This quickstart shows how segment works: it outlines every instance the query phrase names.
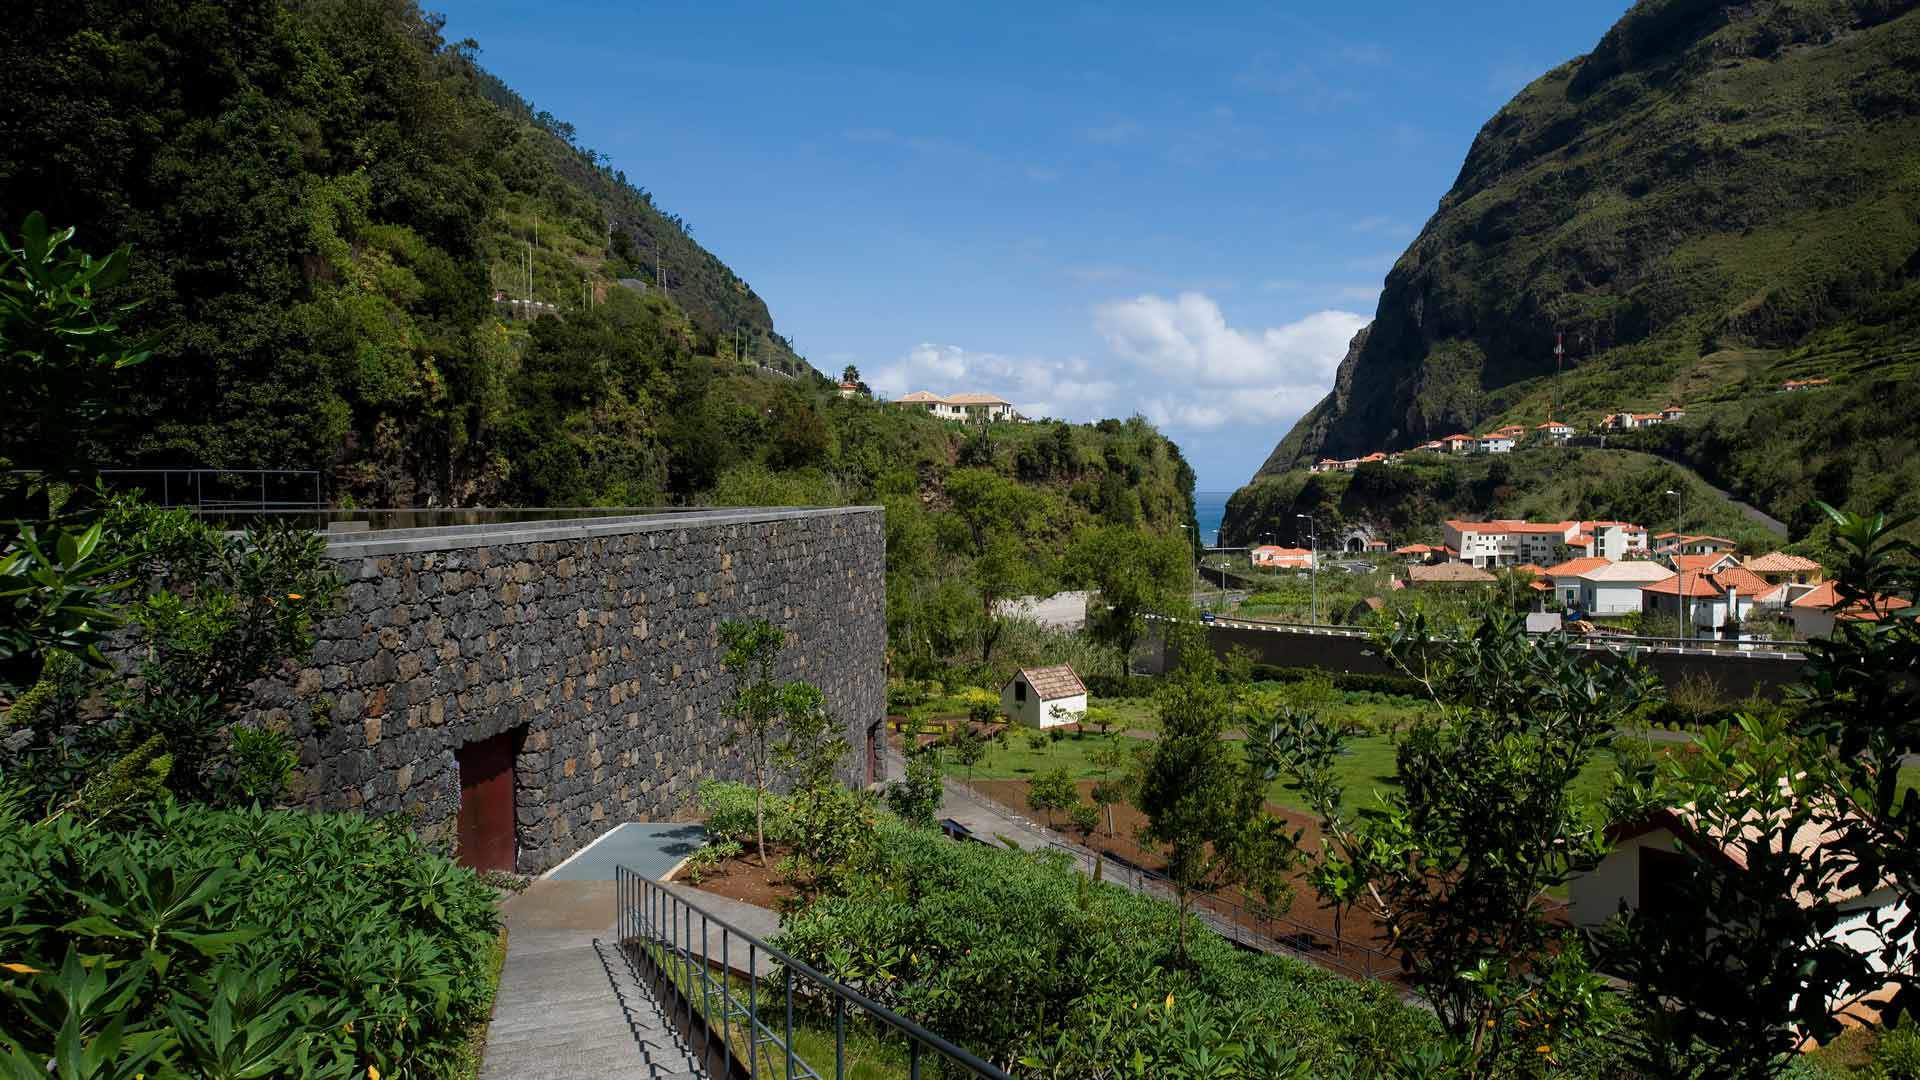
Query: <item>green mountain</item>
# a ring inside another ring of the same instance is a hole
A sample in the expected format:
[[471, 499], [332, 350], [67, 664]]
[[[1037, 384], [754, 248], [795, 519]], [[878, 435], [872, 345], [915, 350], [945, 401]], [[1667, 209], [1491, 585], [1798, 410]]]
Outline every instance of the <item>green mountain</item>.
[[[82, 252], [132, 246], [132, 278], [105, 300], [141, 302], [132, 330], [156, 336], [153, 358], [113, 376], [116, 396], [84, 430], [57, 433], [98, 464], [319, 469], [335, 502], [365, 505], [886, 505], [889, 623], [902, 669], [941, 678], [949, 666], [1009, 658], [997, 600], [1097, 578], [1102, 569], [1149, 551], [1183, 590], [1194, 528], [1193, 473], [1175, 445], [1142, 420], [965, 426], [840, 391], [778, 336], [764, 301], [648, 194], [480, 66], [475, 43], [444, 41], [440, 21], [406, 0], [91, 0], [70, 4], [31, 0], [0, 36], [0, 64], [12, 92], [0, 118], [0, 229], [12, 236], [30, 210], [77, 229]], [[35, 466], [51, 433], [0, 424], [0, 465]]]
[[[617, 384], [618, 393], [562, 437], [592, 444], [617, 437], [631, 444], [584, 455], [627, 457], [632, 475], [600, 486], [601, 494], [688, 494], [713, 481], [709, 447], [682, 455], [668, 432], [671, 411], [705, 394], [697, 357], [752, 360], [755, 370], [813, 379], [748, 284], [691, 238], [691, 227], [577, 141], [571, 126], [535, 109], [479, 66], [475, 44], [443, 41], [440, 21], [406, 0], [286, 0], [51, 3], [29, 0], [0, 39], [9, 103], [0, 121], [0, 227], [12, 233], [29, 210], [78, 229], [83, 249], [133, 245], [135, 278], [122, 292], [146, 305], [138, 321], [160, 341], [116, 423], [79, 434], [102, 464], [323, 469], [337, 495], [369, 503], [484, 503], [552, 495], [552, 462], [528, 462], [526, 444], [551, 435], [552, 397]], [[619, 371], [539, 371], [544, 326], [498, 298], [535, 301], [567, 319], [607, 310], [616, 335], [647, 324]], [[35, 449], [0, 436], [0, 455], [31, 466]]]
[[[1607, 412], [1685, 404], [1689, 422], [1662, 447], [1761, 508], [1805, 528], [1804, 504], [1814, 496], [1877, 506], [1916, 505], [1920, 468], [1912, 455], [1920, 353], [1920, 12], [1917, 0], [1773, 0], [1764, 3], [1640, 0], [1589, 53], [1540, 76], [1485, 124], [1433, 218], [1389, 273], [1374, 321], [1353, 343], [1330, 393], [1285, 436], [1259, 473], [1278, 476], [1322, 456], [1351, 457], [1508, 422], [1537, 424], [1552, 414], [1587, 429]], [[1831, 390], [1779, 395], [1787, 378], [1829, 378]], [[1846, 415], [1873, 430], [1836, 433], [1832, 422]], [[1555, 363], [1556, 334], [1568, 349], [1563, 372]]]

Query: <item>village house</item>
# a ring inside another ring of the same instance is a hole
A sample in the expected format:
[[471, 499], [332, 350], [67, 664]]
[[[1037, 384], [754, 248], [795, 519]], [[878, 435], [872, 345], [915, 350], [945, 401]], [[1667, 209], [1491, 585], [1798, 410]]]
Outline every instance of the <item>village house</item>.
[[1449, 562], [1430, 565], [1415, 565], [1407, 567], [1407, 582], [1409, 586], [1419, 587], [1474, 585], [1493, 585], [1497, 579], [1483, 570], [1460, 562]]
[[1781, 392], [1795, 392], [1815, 389], [1829, 385], [1832, 380], [1825, 378], [1811, 378], [1807, 379], [1788, 379], [1781, 385]]
[[1800, 556], [1775, 551], [1763, 555], [1750, 557], [1743, 563], [1745, 568], [1771, 583], [1778, 585], [1791, 584], [1818, 584], [1824, 579], [1824, 568], [1817, 561]]
[[[1784, 842], [1797, 855], [1811, 859], [1840, 836], [1833, 816], [1813, 815], [1786, 837], [1790, 809], [1783, 806], [1765, 834], [1758, 827], [1759, 817], [1744, 823], [1743, 836], [1731, 838], [1702, 822], [1693, 804], [1656, 810], [1641, 820], [1617, 824], [1606, 831], [1611, 850], [1591, 870], [1576, 874], [1568, 881], [1568, 912], [1575, 926], [1597, 927], [1624, 910], [1660, 913], [1680, 901], [1679, 884], [1694, 858], [1716, 859], [1731, 870], [1746, 871], [1750, 847], [1767, 836], [1770, 848]], [[1872, 971], [1888, 970], [1880, 951], [1884, 943], [1874, 926], [1895, 927], [1907, 916], [1907, 903], [1888, 881], [1865, 891], [1836, 874], [1825, 900], [1839, 907], [1840, 918], [1823, 935], [1863, 953]], [[1815, 902], [1813, 894], [1793, 897], [1803, 908]], [[1910, 937], [1904, 944], [1904, 955], [1911, 956], [1914, 944]]]
[[1446, 452], [1456, 454], [1471, 454], [1477, 450], [1477, 441], [1473, 436], [1465, 434], [1453, 434], [1444, 437], [1438, 441], [1444, 446]]
[[1018, 419], [1013, 404], [993, 394], [969, 392], [943, 396], [924, 391], [914, 391], [895, 400], [894, 405], [920, 409], [938, 418], [963, 421], [993, 421]]
[[1711, 573], [1678, 572], [1663, 580], [1646, 585], [1642, 590], [1644, 613], [1677, 619], [1694, 632], [1705, 630], [1719, 631], [1732, 623], [1742, 623], [1752, 615], [1759, 598], [1776, 588], [1742, 568], [1734, 566]]
[[1681, 554], [1692, 555], [1718, 554], [1735, 550], [1737, 542], [1727, 538], [1705, 535], [1693, 535], [1665, 532], [1655, 535], [1653, 549], [1656, 554], [1665, 555]]
[[1514, 449], [1515, 437], [1510, 434], [1499, 432], [1492, 432], [1479, 437], [1476, 444], [1477, 451], [1483, 453], [1508, 453]]
[[1449, 553], [1444, 547], [1416, 543], [1403, 546], [1394, 550], [1392, 554], [1412, 564], [1431, 562], [1445, 558]]
[[1549, 421], [1539, 425], [1534, 429], [1538, 436], [1556, 445], [1563, 444], [1572, 438], [1575, 432], [1571, 425], [1556, 421]]
[[1739, 560], [1731, 554], [1669, 554], [1661, 559], [1677, 572], [1695, 574], [1712, 574], [1739, 566]]
[[842, 381], [837, 384], [837, 395], [842, 398], [851, 398], [861, 395], [859, 383]]
[[1261, 545], [1251, 549], [1249, 553], [1252, 565], [1259, 569], [1286, 569], [1301, 570], [1312, 569], [1315, 564], [1315, 553], [1309, 549], [1271, 545]]
[[1045, 728], [1077, 723], [1084, 719], [1088, 705], [1088, 690], [1071, 666], [1063, 665], [1019, 669], [1002, 689], [1001, 708], [1013, 723], [1035, 728]]
[[1807, 590], [1791, 601], [1788, 611], [1797, 636], [1808, 639], [1831, 637], [1838, 622], [1876, 622], [1889, 613], [1909, 606], [1909, 600], [1893, 596], [1880, 596], [1843, 605], [1834, 583], [1824, 582]]
[[1566, 608], [1578, 610], [1590, 616], [1617, 616], [1644, 610], [1643, 592], [1647, 587], [1674, 577], [1673, 571], [1657, 563], [1645, 560], [1619, 561], [1588, 557], [1572, 560], [1548, 570], [1556, 594]]

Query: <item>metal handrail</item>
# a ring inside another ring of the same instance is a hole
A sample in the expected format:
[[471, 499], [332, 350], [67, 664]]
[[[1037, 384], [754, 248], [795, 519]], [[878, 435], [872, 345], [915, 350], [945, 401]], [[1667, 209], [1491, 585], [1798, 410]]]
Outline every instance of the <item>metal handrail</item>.
[[[825, 1080], [821, 1073], [797, 1055], [793, 1043], [796, 995], [803, 1006], [831, 999], [834, 1024], [834, 1080], [845, 1080], [848, 1007], [907, 1037], [910, 1078], [919, 1080], [928, 1052], [962, 1070], [963, 1074], [993, 1080], [1012, 1080], [1007, 1073], [675, 893], [662, 884], [622, 866], [616, 866], [616, 934], [621, 948], [645, 969], [674, 989], [684, 1009], [684, 1030], [691, 1038], [698, 1029], [708, 1059], [716, 1049], [744, 1067], [750, 1080], [764, 1075]], [[762, 986], [776, 981], [758, 972], [762, 956], [779, 966], [778, 986], [767, 988], [782, 998], [783, 1019], [776, 1017], [779, 1030], [762, 1017], [762, 1006], [774, 1004], [773, 996], [761, 997]], [[748, 989], [744, 1001], [731, 983], [736, 939], [744, 948]], [[733, 1029], [736, 1021], [745, 1021], [748, 1036], [741, 1041]], [[719, 931], [719, 954], [714, 956], [711, 933]], [[782, 1057], [785, 1070], [770, 1072]]]

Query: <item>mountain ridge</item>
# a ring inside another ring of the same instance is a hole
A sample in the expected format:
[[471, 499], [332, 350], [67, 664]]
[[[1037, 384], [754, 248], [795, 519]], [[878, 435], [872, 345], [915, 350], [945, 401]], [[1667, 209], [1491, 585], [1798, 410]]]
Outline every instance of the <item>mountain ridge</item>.
[[[1735, 4], [1688, 0], [1640, 0], [1586, 56], [1561, 64], [1528, 85], [1482, 127], [1436, 212], [1388, 274], [1375, 317], [1340, 364], [1334, 388], [1284, 435], [1256, 476], [1281, 474], [1321, 456], [1354, 457], [1500, 421], [1541, 421], [1550, 410], [1587, 428], [1605, 411], [1662, 406], [1668, 399], [1740, 409], [1789, 377], [1819, 373], [1842, 385], [1910, 379], [1920, 352], [1920, 37], [1920, 5], [1908, 0], [1804, 0]], [[1834, 465], [1825, 449], [1803, 477], [1777, 486], [1764, 505], [1783, 519], [1822, 490], [1813, 475]], [[1565, 334], [1570, 370], [1556, 375], [1555, 335]], [[1879, 462], [1845, 462], [1845, 471], [1871, 471]]]

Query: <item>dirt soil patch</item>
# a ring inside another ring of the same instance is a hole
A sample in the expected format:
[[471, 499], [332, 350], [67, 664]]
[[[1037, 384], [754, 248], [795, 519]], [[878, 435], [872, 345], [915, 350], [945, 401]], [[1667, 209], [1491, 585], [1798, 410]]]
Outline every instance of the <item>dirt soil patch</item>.
[[[1216, 896], [1196, 899], [1196, 904], [1301, 953], [1326, 962], [1337, 971], [1351, 975], [1354, 969], [1379, 975], [1397, 971], [1395, 960], [1383, 954], [1387, 938], [1380, 926], [1360, 910], [1347, 910], [1341, 921], [1339, 943], [1335, 943], [1333, 910], [1320, 904], [1302, 868], [1292, 874], [1293, 898], [1285, 911], [1262, 913], [1258, 900], [1238, 890], [1226, 890]], [[1145, 816], [1130, 804], [1113, 805], [1113, 835], [1107, 835], [1105, 819], [1091, 835], [1084, 836], [1066, 826], [1054, 830], [1082, 845], [1103, 852], [1123, 864], [1162, 874], [1166, 859], [1134, 839], [1147, 822]], [[1028, 780], [980, 780], [972, 789], [1025, 817], [1046, 823], [1027, 806]], [[1267, 809], [1291, 828], [1302, 830], [1301, 845], [1307, 851], [1318, 851], [1320, 832], [1317, 821], [1308, 815], [1269, 803]], [[1083, 798], [1090, 800], [1094, 781], [1084, 780], [1077, 784]], [[1064, 825], [1064, 815], [1055, 814], [1056, 821]]]
[[756, 852], [750, 846], [745, 851], [703, 871], [696, 881], [683, 865], [670, 880], [695, 886], [709, 892], [772, 910], [784, 910], [794, 902], [799, 891], [779, 869], [781, 861], [791, 853], [788, 846], [770, 843], [767, 847], [767, 866], [760, 866]]

